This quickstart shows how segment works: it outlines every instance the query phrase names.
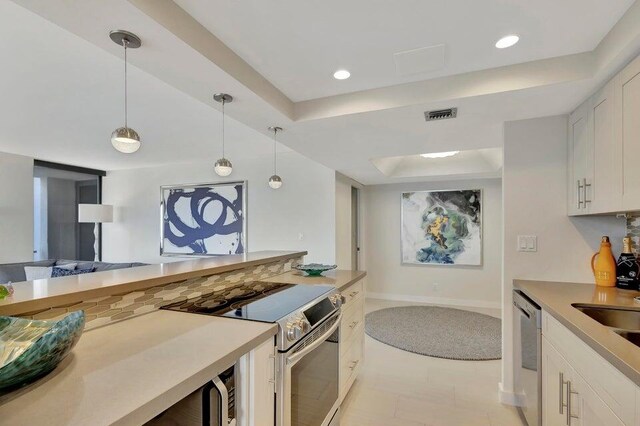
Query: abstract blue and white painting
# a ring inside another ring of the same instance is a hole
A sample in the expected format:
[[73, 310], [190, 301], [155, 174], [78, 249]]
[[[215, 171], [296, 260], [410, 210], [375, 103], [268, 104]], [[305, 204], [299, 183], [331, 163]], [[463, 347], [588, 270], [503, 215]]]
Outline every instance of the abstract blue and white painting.
[[230, 182], [225, 183], [178, 186], [165, 186], [161, 187], [162, 199], [161, 255], [191, 255], [196, 256], [242, 254], [246, 249], [246, 182]]
[[481, 265], [482, 259], [482, 191], [472, 190], [404, 192], [401, 199], [401, 246], [403, 263], [446, 265]]

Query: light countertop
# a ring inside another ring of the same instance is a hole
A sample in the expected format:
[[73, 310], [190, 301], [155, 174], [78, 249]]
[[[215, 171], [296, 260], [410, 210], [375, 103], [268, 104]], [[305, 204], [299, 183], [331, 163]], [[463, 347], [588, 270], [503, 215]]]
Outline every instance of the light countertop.
[[573, 283], [514, 280], [514, 287], [521, 290], [546, 311], [570, 330], [635, 383], [640, 386], [640, 348], [617, 334], [572, 306], [575, 303], [630, 308], [640, 310], [640, 303], [634, 301], [634, 296], [639, 296], [640, 292], [612, 288], [598, 287], [594, 285]]
[[156, 311], [145, 315], [85, 332], [69, 356], [49, 375], [26, 387], [0, 397], [0, 423], [10, 425], [134, 425], [138, 425], [152, 418], [184, 397], [230, 366], [239, 358], [275, 335], [278, 326], [272, 324], [166, 311]]
[[0, 301], [0, 315], [17, 315], [52, 307], [75, 303], [90, 299], [141, 290], [178, 281], [222, 273], [253, 266], [305, 256], [308, 252], [280, 251], [262, 251], [241, 255], [234, 255], [195, 259], [115, 270], [104, 271], [79, 275], [14, 283], [15, 292], [13, 296]]
[[270, 278], [264, 281], [271, 282], [293, 284], [327, 284], [332, 285], [338, 288], [338, 290], [342, 290], [366, 276], [366, 271], [339, 270], [335, 270], [324, 272], [323, 276], [315, 277], [310, 277], [298, 270], [284, 273]]

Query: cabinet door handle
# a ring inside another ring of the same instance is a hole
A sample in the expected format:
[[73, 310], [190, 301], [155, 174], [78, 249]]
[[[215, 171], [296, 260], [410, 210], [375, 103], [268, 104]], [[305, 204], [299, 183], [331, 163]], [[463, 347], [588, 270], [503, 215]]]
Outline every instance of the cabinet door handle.
[[581, 209], [583, 201], [582, 200], [582, 192], [583, 186], [580, 180], [577, 180], [577, 209]]
[[567, 381], [567, 405], [566, 403], [567, 411], [566, 415], [567, 421], [567, 426], [571, 426], [571, 420], [572, 418], [577, 419], [580, 417], [572, 414], [572, 408], [571, 410], [572, 405], [571, 401], [572, 399], [572, 395], [578, 395], [578, 392], [572, 390], [572, 385], [571, 381]]
[[359, 321], [355, 321], [353, 322], [349, 325], [350, 330], [351, 329], [353, 329], [358, 325]]
[[587, 188], [593, 186], [589, 183], [587, 183], [587, 179], [585, 178], [583, 178], [583, 191], [584, 195], [583, 197], [585, 208], [587, 203], [591, 203], [591, 199], [587, 199]]
[[352, 298], [356, 296], [359, 292], [360, 291], [355, 291], [349, 294], [351, 295], [348, 295]]
[[564, 380], [564, 374], [561, 372], [559, 372], [559, 412], [560, 414], [564, 414], [564, 408], [567, 406], [564, 401], [564, 384], [566, 383]]
[[352, 361], [350, 366], [348, 367], [351, 371], [355, 370], [355, 369], [359, 362], [359, 360], [355, 360], [357, 361]]

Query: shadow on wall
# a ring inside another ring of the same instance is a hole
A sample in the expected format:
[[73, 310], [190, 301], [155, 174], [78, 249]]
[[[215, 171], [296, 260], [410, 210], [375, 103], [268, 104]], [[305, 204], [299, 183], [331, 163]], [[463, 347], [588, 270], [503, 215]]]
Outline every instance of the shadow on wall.
[[569, 219], [572, 224], [584, 239], [587, 243], [594, 253], [599, 251], [601, 238], [605, 235], [610, 237], [612, 245], [612, 249], [614, 253], [620, 253], [622, 249], [622, 240], [626, 233], [626, 219], [612, 216], [594, 216], [590, 217], [570, 217]]

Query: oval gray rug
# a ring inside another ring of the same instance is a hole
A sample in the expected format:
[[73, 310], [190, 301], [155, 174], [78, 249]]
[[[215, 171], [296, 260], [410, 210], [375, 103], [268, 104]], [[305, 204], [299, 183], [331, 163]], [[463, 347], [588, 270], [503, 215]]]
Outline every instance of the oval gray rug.
[[459, 360], [495, 360], [501, 358], [501, 320], [490, 316], [464, 310], [431, 306], [406, 306], [382, 309], [368, 313], [365, 319], [365, 330], [368, 335], [381, 342], [400, 349], [419, 354], [435, 357]]

